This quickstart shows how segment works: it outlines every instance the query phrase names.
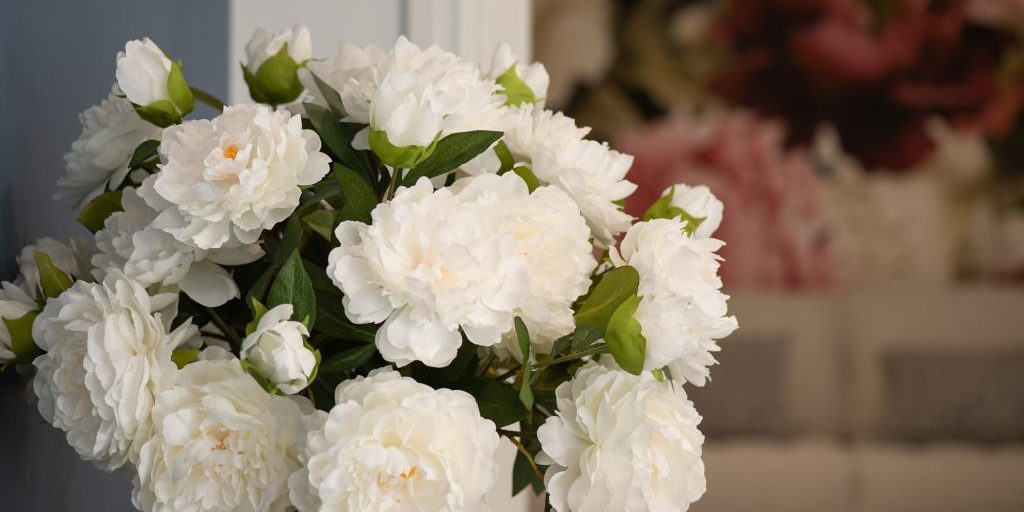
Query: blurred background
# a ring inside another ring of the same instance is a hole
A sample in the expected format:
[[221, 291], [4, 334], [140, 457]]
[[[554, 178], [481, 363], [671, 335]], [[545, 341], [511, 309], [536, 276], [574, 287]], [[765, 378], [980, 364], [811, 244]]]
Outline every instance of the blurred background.
[[[49, 199], [64, 168], [60, 158], [79, 131], [76, 114], [104, 96], [113, 79], [114, 57], [127, 39], [150, 36], [175, 57], [183, 59], [189, 80], [219, 96], [242, 101], [246, 92], [236, 69], [242, 46], [257, 26], [280, 28], [299, 21], [311, 27], [318, 55], [332, 55], [337, 39], [388, 46], [402, 33], [420, 44], [436, 43], [485, 65], [497, 41], [510, 41], [518, 56], [543, 61], [552, 77], [547, 104], [594, 128], [591, 135], [637, 157], [629, 178], [641, 187], [626, 209], [639, 216], [668, 184], [707, 184], [726, 205], [725, 221], [716, 236], [725, 240], [723, 275], [741, 330], [725, 341], [710, 385], [689, 392], [702, 415], [709, 491], [692, 509], [698, 512], [1020, 511], [1024, 509], [1024, 36], [1024, 0], [469, 0], [181, 0], [172, 2], [37, 0], [5, 4], [0, 26], [0, 278], [10, 278], [18, 249], [39, 237], [85, 235], [71, 213]], [[25, 398], [18, 377], [8, 372], [0, 379], [0, 510], [130, 510], [127, 476], [104, 474], [77, 460], [56, 431], [43, 424]], [[495, 505], [496, 512], [527, 510], [529, 499]]]

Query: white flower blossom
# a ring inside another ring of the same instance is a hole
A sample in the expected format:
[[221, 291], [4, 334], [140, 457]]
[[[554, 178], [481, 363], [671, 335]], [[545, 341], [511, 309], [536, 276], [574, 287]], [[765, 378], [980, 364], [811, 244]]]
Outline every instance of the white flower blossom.
[[692, 235], [697, 238], [710, 238], [721, 224], [724, 210], [724, 204], [715, 197], [708, 187], [703, 185], [693, 186], [688, 186], [684, 184], [678, 184], [670, 187], [663, 192], [662, 197], [672, 194], [671, 206], [682, 209], [689, 215], [702, 220]]
[[35, 252], [41, 252], [47, 254], [55, 267], [73, 278], [85, 278], [89, 276], [90, 266], [90, 261], [93, 251], [86, 243], [76, 238], [71, 238], [69, 245], [49, 237], [44, 237], [23, 248], [16, 260], [19, 267], [19, 275], [14, 283], [31, 296], [35, 295], [40, 285], [40, 278], [39, 269], [35, 259]]
[[329, 171], [329, 158], [320, 151], [320, 139], [313, 131], [302, 129], [300, 117], [262, 105], [241, 104], [226, 108], [222, 114], [212, 120], [189, 121], [166, 129], [160, 148], [163, 164], [153, 183], [153, 194], [143, 193], [143, 199], [161, 213], [152, 225], [173, 235], [179, 240], [203, 249], [252, 244], [264, 230], [287, 218], [299, 204], [300, 187], [318, 182]]
[[453, 133], [477, 130], [505, 130], [509, 120], [502, 109], [503, 97], [494, 94], [497, 88], [493, 81], [483, 80], [477, 67], [436, 46], [422, 50], [401, 36], [389, 56], [370, 104], [369, 119], [370, 129], [384, 132], [390, 144], [397, 147], [428, 147], [439, 137]]
[[345, 110], [347, 120], [355, 123], [368, 124], [370, 120], [370, 104], [381, 79], [387, 60], [387, 53], [376, 46], [358, 47], [349, 43], [340, 43], [335, 58], [325, 61], [311, 61], [308, 65], [308, 72], [300, 72], [300, 76], [307, 90], [311, 92], [317, 103], [326, 107], [326, 102], [311, 76], [317, 76], [338, 93]]
[[461, 329], [470, 341], [481, 346], [494, 346], [512, 328], [513, 310], [521, 303], [525, 284], [524, 262], [516, 257], [517, 243], [513, 235], [502, 230], [503, 216], [484, 201], [463, 202], [448, 187], [435, 191], [427, 178], [421, 178], [412, 188], [400, 188], [392, 201], [379, 204], [372, 212], [372, 225], [349, 221], [341, 223], [334, 232], [341, 245], [330, 252], [327, 274], [345, 294], [342, 304], [349, 319], [359, 324], [385, 322], [376, 335], [376, 345], [385, 359], [402, 366], [418, 360], [430, 366], [443, 367], [453, 360], [462, 341]]
[[697, 427], [701, 419], [679, 384], [658, 381], [648, 372], [636, 376], [592, 362], [580, 369], [572, 380], [561, 384], [556, 391], [557, 415], [549, 417], [537, 432], [542, 448], [537, 462], [549, 465], [544, 478], [550, 502], [556, 512], [602, 512], [611, 510], [629, 512], [660, 511], [684, 511], [707, 490], [701, 455], [704, 438]]
[[722, 283], [718, 273], [720, 259], [715, 253], [724, 243], [710, 238], [690, 238], [684, 232], [682, 222], [677, 219], [656, 219], [635, 224], [625, 236], [617, 252], [610, 255], [617, 266], [630, 265], [637, 269], [640, 279], [638, 294], [642, 297], [635, 314], [646, 340], [645, 370], [669, 366], [673, 376], [702, 387], [709, 373], [708, 369], [715, 361], [711, 353], [720, 349], [715, 341], [732, 333], [737, 327], [736, 317], [726, 316], [728, 296], [721, 292]]
[[309, 335], [307, 328], [300, 322], [290, 320], [294, 308], [288, 304], [283, 304], [266, 311], [260, 319], [255, 330], [244, 339], [241, 348], [241, 358], [252, 364], [254, 369], [285, 394], [293, 394], [299, 392], [308, 385], [316, 364], [316, 355], [305, 345], [305, 340]]
[[488, 510], [483, 498], [495, 481], [495, 457], [499, 442], [494, 423], [481, 417], [475, 400], [466, 392], [431, 388], [389, 369], [378, 369], [369, 375], [342, 382], [336, 390], [335, 405], [329, 414], [314, 415], [305, 440], [303, 457], [305, 464], [290, 478], [289, 485], [291, 498], [299, 509], [307, 512], [388, 510], [454, 512]]
[[300, 64], [312, 58], [313, 54], [312, 39], [309, 29], [303, 25], [297, 24], [289, 29], [285, 29], [275, 32], [271, 32], [261, 27], [257, 29], [245, 47], [246, 60], [245, 65], [254, 74], [264, 62], [278, 53], [284, 45], [288, 44], [288, 54], [296, 63]]
[[[528, 329], [534, 352], [549, 353], [554, 340], [573, 331], [575, 327], [572, 306], [574, 301], [588, 290], [591, 283], [590, 276], [596, 265], [590, 238], [590, 232], [574, 201], [560, 189], [550, 186], [540, 187], [530, 193], [524, 181], [512, 172], [501, 176], [489, 175], [455, 181], [453, 188], [463, 202], [479, 201], [502, 216], [502, 230], [512, 234], [517, 243], [516, 255], [522, 260], [527, 276], [527, 293], [521, 301], [514, 314], [522, 317]], [[520, 359], [521, 352], [513, 330], [505, 335], [505, 343], [495, 346], [499, 353]]]
[[16, 356], [12, 344], [12, 336], [2, 319], [11, 320], [22, 318], [31, 311], [37, 309], [36, 302], [21, 289], [12, 283], [4, 282], [0, 284], [0, 365], [13, 360]]
[[36, 374], [33, 383], [40, 413], [49, 422], [67, 433], [67, 441], [84, 459], [95, 461], [101, 468], [114, 469], [128, 461], [135, 462], [142, 444], [152, 432], [150, 413], [156, 394], [172, 384], [176, 368], [171, 359], [172, 350], [196, 332], [194, 326], [186, 324], [168, 333], [170, 315], [159, 313], [177, 299], [174, 294], [149, 295], [142, 285], [113, 272], [101, 283], [79, 281], [59, 296], [49, 300], [33, 325], [33, 339], [46, 353], [35, 359]]
[[125, 95], [130, 102], [136, 105], [147, 106], [162, 100], [169, 100], [168, 81], [172, 66], [172, 62], [156, 44], [148, 38], [140, 40], [133, 40], [126, 43], [124, 51], [119, 53], [117, 57], [116, 75], [118, 87]]
[[303, 413], [294, 397], [273, 396], [265, 392], [250, 375], [246, 374], [237, 359], [225, 360], [204, 360], [191, 363], [178, 372], [174, 386], [160, 393], [152, 410], [153, 434], [142, 447], [137, 466], [138, 474], [134, 481], [133, 505], [146, 512], [192, 511], [197, 512], [233, 511], [238, 512], [284, 512], [290, 509], [287, 485], [288, 476], [299, 467], [296, 451], [299, 422]]
[[[229, 273], [217, 263], [232, 264], [249, 263], [264, 254], [258, 245], [216, 249], [207, 251], [177, 240], [174, 236], [151, 225], [159, 214], [140, 198], [135, 189], [127, 188], [122, 193], [122, 210], [105, 219], [104, 228], [96, 233], [97, 253], [92, 257], [93, 275], [99, 280], [110, 270], [117, 270], [147, 286], [169, 287], [176, 286], [201, 305], [215, 308], [238, 296], [239, 291]], [[155, 177], [150, 177], [143, 185], [142, 189], [149, 189]]]
[[137, 147], [146, 140], [159, 140], [162, 129], [138, 117], [130, 102], [116, 93], [111, 94], [99, 104], [86, 109], [79, 117], [82, 128], [81, 134], [64, 157], [67, 167], [67, 174], [58, 180], [56, 193], [54, 199], [79, 205], [91, 196], [107, 189], [116, 189], [125, 179], [129, 171], [128, 165]]

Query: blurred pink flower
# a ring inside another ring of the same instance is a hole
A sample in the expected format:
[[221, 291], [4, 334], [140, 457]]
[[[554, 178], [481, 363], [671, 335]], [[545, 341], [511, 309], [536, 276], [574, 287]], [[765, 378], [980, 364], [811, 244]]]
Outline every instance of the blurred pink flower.
[[702, 115], [680, 112], [661, 122], [654, 124], [619, 141], [618, 148], [636, 156], [629, 178], [640, 186], [627, 203], [627, 211], [638, 217], [671, 184], [707, 185], [726, 206], [723, 224], [713, 236], [728, 242], [721, 252], [725, 260], [721, 271], [727, 286], [755, 288], [809, 288], [825, 286], [837, 281], [822, 209], [819, 202], [820, 182], [803, 152], [784, 150], [784, 129], [779, 123], [759, 119], [748, 113], [712, 109]]

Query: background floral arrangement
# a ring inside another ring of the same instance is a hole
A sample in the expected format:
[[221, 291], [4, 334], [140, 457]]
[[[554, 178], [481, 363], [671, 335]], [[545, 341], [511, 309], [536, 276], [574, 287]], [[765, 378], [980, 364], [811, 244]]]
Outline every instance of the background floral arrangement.
[[[1015, 0], [920, 1], [916, 0], [758, 0], [739, 2], [712, 0], [644, 0], [629, 2], [597, 0], [586, 17], [575, 16], [569, 2], [540, 2], [545, 15], [537, 20], [537, 54], [563, 83], [550, 101], [594, 128], [594, 134], [638, 158], [629, 178], [639, 185], [638, 196], [658, 194], [666, 179], [684, 179], [693, 184], [711, 185], [734, 213], [718, 236], [727, 243], [723, 276], [727, 287], [785, 289], [856, 286], [881, 283], [948, 284], [965, 280], [1019, 281], [1024, 272], [1024, 154], [1021, 150], [1024, 91], [1024, 33], [1021, 3]], [[738, 143], [705, 135], [742, 123], [771, 129], [731, 130]], [[735, 191], [761, 188], [773, 191], [735, 208]], [[802, 217], [777, 221], [774, 215], [754, 214], [760, 207], [777, 212], [802, 210]], [[764, 267], [743, 259], [749, 246], [763, 250], [755, 260], [775, 262]], [[788, 167], [755, 154], [787, 154]], [[776, 235], [766, 245], [765, 232]], [[588, 48], [572, 48], [573, 40]]]
[[[390, 50], [341, 44], [334, 59], [313, 59], [309, 31], [300, 26], [278, 32], [257, 31], [247, 47], [242, 69], [254, 103], [226, 105], [187, 82], [182, 66], [148, 39], [129, 41], [116, 60], [116, 84], [108, 97], [81, 114], [82, 134], [66, 156], [68, 174], [58, 183], [57, 198], [82, 208], [78, 220], [96, 235], [94, 243], [43, 239], [21, 251], [19, 278], [1, 286], [0, 362], [30, 371], [39, 411], [83, 458], [103, 469], [134, 473], [133, 504], [144, 511], [482, 510], [495, 477], [495, 452], [503, 436], [517, 448], [512, 490], [547, 490], [549, 507], [558, 511], [685, 509], [705, 491], [698, 415], [682, 386], [704, 386], [720, 340], [736, 329], [718, 274], [722, 242], [712, 237], [722, 220], [723, 206], [706, 187], [669, 184], [637, 221], [620, 206], [636, 187], [625, 179], [633, 158], [585, 137], [588, 129], [544, 107], [549, 79], [543, 65], [519, 63], [501, 46], [486, 72], [437, 47], [422, 49], [402, 38]], [[188, 118], [198, 100], [218, 111], [213, 119]]]

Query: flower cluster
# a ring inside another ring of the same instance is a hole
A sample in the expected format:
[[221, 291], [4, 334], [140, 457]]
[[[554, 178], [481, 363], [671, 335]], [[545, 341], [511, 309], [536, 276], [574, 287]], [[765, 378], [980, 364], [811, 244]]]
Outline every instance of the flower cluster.
[[[705, 492], [699, 419], [682, 386], [705, 384], [719, 341], [736, 329], [718, 275], [720, 241], [712, 238], [724, 209], [708, 188], [674, 184], [637, 221], [620, 206], [636, 187], [624, 179], [633, 159], [585, 137], [589, 130], [543, 106], [549, 80], [543, 65], [517, 62], [507, 46], [499, 47], [487, 72], [435, 46], [423, 50], [402, 37], [391, 50], [342, 45], [333, 61], [313, 58], [308, 30], [300, 26], [278, 32], [258, 31], [248, 46], [242, 70], [254, 103], [226, 106], [186, 81], [181, 67], [150, 40], [130, 41], [116, 60], [117, 85], [109, 98], [86, 112], [57, 196], [83, 206], [78, 220], [94, 233], [94, 250], [44, 239], [22, 251], [20, 276], [0, 289], [0, 363], [32, 366], [40, 412], [82, 457], [107, 470], [134, 471], [133, 505], [146, 512], [252, 511], [487, 510], [502, 436], [518, 447], [516, 489], [545, 489], [555, 511], [685, 509]], [[190, 118], [194, 100], [207, 101], [219, 111], [213, 119]]]

